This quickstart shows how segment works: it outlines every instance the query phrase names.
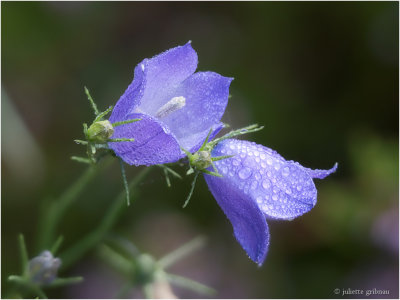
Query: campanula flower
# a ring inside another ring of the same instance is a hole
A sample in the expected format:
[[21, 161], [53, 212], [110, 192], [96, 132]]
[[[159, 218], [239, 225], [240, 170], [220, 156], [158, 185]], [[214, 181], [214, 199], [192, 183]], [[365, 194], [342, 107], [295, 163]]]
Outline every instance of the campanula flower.
[[[236, 238], [252, 260], [261, 266], [268, 250], [269, 240], [269, 232], [266, 218], [285, 220], [291, 220], [309, 211], [315, 206], [317, 199], [317, 191], [313, 181], [314, 178], [322, 179], [336, 171], [337, 164], [330, 170], [313, 170], [302, 166], [298, 163], [293, 161], [287, 161], [275, 151], [261, 145], [248, 141], [232, 139], [227, 139], [218, 143], [211, 152], [213, 157], [233, 155], [233, 157], [215, 161], [215, 166], [222, 177], [203, 174], [210, 190], [232, 225]], [[211, 166], [208, 170], [212, 170]]]
[[147, 165], [160, 164], [177, 161], [186, 155], [181, 151], [181, 147], [193, 152], [199, 148], [210, 130], [212, 129], [212, 137], [216, 135], [223, 125], [220, 121], [228, 101], [230, 83], [234, 79], [225, 77], [213, 72], [195, 72], [198, 61], [197, 55], [189, 41], [186, 45], [173, 48], [150, 59], [145, 59], [137, 65], [134, 71], [134, 79], [115, 106], [109, 120], [112, 123], [133, 119], [140, 119], [141, 121], [122, 125], [114, 128], [113, 139], [124, 138], [132, 138], [135, 142], [110, 142], [109, 145], [112, 150], [127, 163], [133, 165]]

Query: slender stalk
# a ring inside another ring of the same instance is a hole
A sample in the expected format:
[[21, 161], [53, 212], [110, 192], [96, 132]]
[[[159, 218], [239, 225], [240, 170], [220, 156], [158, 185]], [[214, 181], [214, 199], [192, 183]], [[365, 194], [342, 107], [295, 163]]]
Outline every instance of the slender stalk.
[[68, 208], [74, 203], [87, 185], [101, 171], [109, 166], [112, 160], [108, 160], [99, 166], [90, 166], [57, 200], [51, 202], [44, 210], [40, 219], [38, 237], [38, 251], [50, 248], [55, 239], [55, 233], [63, 215]]
[[21, 261], [21, 265], [22, 271], [21, 269], [21, 274], [25, 274], [27, 269], [28, 261], [28, 255], [25, 240], [23, 235], [19, 233], [18, 238], [20, 251]]
[[161, 258], [158, 262], [159, 265], [164, 269], [168, 268], [169, 267], [186, 256], [204, 246], [205, 242], [205, 238], [202, 236], [198, 236], [200, 237], [197, 237], [185, 244]]
[[174, 285], [194, 291], [198, 293], [210, 296], [217, 294], [215, 290], [205, 285], [185, 277], [180, 276], [172, 274], [168, 274], [166, 275], [168, 282], [169, 282]]
[[36, 285], [31, 283], [24, 278], [20, 276], [14, 275], [12, 275], [8, 277], [8, 281], [13, 282], [18, 285], [23, 287], [29, 290], [32, 294], [36, 295], [40, 298], [43, 299], [47, 299], [47, 296], [40, 287]]
[[[95, 230], [89, 233], [74, 245], [62, 253], [61, 252], [60, 258], [62, 259], [63, 263], [61, 267], [63, 269], [67, 268], [79, 259], [95, 246], [102, 241], [102, 240], [114, 225], [120, 215], [126, 207], [125, 197], [125, 193], [123, 190], [115, 200], [113, 200], [111, 205], [108, 209], [107, 212], [102, 220]], [[129, 185], [129, 190], [133, 190], [149, 172], [153, 167], [148, 167], [144, 169], [133, 179]], [[133, 197], [137, 196], [134, 192]]]
[[55, 279], [48, 287], [51, 288], [56, 288], [67, 285], [79, 283], [83, 281], [84, 280], [83, 277], [78, 276], [78, 277], [60, 278]]
[[189, 201], [191, 198], [195, 187], [196, 181], [200, 172], [196, 172], [196, 174], [195, 174], [192, 182], [190, 191], [188, 196], [185, 201], [183, 205], [183, 208], [185, 208], [189, 202]]

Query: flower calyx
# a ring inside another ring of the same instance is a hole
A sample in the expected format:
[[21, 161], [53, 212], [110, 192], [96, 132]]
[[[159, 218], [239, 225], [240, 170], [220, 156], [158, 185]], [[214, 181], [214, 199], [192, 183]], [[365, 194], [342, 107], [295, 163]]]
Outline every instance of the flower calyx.
[[111, 123], [107, 120], [102, 120], [104, 121], [99, 121], [95, 122], [88, 128], [87, 133], [87, 139], [92, 142], [99, 143], [105, 143], [113, 135], [114, 131], [114, 129]]
[[111, 106], [106, 110], [102, 112], [99, 112], [98, 108], [90, 94], [88, 89], [85, 86], [85, 92], [92, 107], [95, 115], [95, 119], [89, 127], [85, 122], [83, 125], [83, 130], [86, 140], [75, 140], [76, 143], [88, 146], [87, 147], [87, 158], [73, 156], [71, 159], [84, 163], [95, 164], [103, 155], [96, 156], [97, 149], [102, 149], [106, 150], [106, 154], [110, 153], [113, 154], [113, 151], [109, 148], [107, 143], [112, 142], [133, 142], [135, 139], [125, 138], [110, 138], [113, 136], [115, 127], [135, 122], [140, 121], [140, 119], [131, 119], [118, 122], [112, 123], [108, 120], [103, 118], [114, 108]]
[[[232, 157], [232, 155], [212, 157], [211, 152], [214, 146], [211, 146], [211, 142], [209, 142], [209, 138], [212, 132], [212, 128], [208, 134], [205, 140], [199, 150], [194, 153], [193, 154], [182, 148], [182, 152], [183, 150], [188, 157], [190, 169], [185, 173], [188, 175], [196, 172], [196, 173], [200, 172], [219, 177], [223, 177], [218, 171], [215, 166], [213, 162], [216, 161]], [[207, 170], [210, 167], [212, 167], [214, 171]]]

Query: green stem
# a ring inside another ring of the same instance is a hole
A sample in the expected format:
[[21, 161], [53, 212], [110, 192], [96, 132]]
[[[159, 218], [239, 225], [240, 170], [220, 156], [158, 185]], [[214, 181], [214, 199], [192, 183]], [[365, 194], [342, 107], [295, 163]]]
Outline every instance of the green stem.
[[[67, 268], [79, 259], [95, 246], [102, 241], [102, 240], [113, 226], [124, 209], [126, 209], [125, 192], [121, 192], [119, 196], [114, 200], [113, 200], [111, 205], [108, 209], [106, 214], [96, 229], [88, 234], [75, 244], [61, 254], [60, 257], [63, 263], [61, 267], [63, 269]], [[153, 168], [147, 167], [140, 172], [131, 182], [129, 185], [129, 190], [131, 190], [137, 186], [141, 181], [149, 172]], [[137, 196], [134, 192], [133, 197]]]
[[172, 274], [168, 274], [166, 275], [168, 282], [179, 287], [188, 289], [197, 292], [197, 293], [206, 295], [211, 296], [216, 294], [216, 292], [214, 289], [193, 280], [180, 276]]
[[12, 275], [8, 277], [8, 281], [13, 282], [18, 285], [23, 287], [30, 291], [30, 292], [36, 296], [36, 294], [39, 298], [43, 299], [47, 299], [47, 296], [40, 287], [26, 280], [27, 279], [20, 276], [14, 275]]
[[166, 255], [159, 260], [158, 263], [163, 269], [165, 269], [169, 267], [186, 256], [192, 253], [205, 245], [205, 238], [201, 236], [199, 236]]
[[22, 271], [21, 269], [21, 274], [25, 274], [27, 269], [28, 261], [28, 255], [25, 240], [23, 235], [19, 233], [18, 238], [20, 251], [21, 259], [21, 265]]
[[55, 239], [55, 233], [63, 215], [68, 208], [74, 203], [87, 185], [101, 170], [109, 166], [112, 160], [110, 160], [98, 166], [90, 166], [61, 196], [56, 200], [51, 202], [44, 210], [41, 217], [39, 219], [38, 250], [39, 251], [50, 248]]

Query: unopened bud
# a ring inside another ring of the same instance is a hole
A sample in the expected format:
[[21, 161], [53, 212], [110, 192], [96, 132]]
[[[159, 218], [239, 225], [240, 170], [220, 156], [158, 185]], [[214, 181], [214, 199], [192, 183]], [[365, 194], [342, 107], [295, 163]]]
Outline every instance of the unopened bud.
[[51, 283], [57, 276], [58, 269], [61, 265], [61, 260], [58, 258], [54, 258], [51, 252], [46, 250], [39, 255], [30, 260], [28, 266], [28, 273], [31, 281], [36, 284], [41, 285], [46, 285]]
[[137, 262], [135, 271], [135, 277], [138, 281], [139, 282], [143, 284], [151, 282], [154, 280], [154, 275], [157, 269], [156, 261], [155, 261], [153, 257], [147, 254], [141, 254], [137, 259], [136, 263]]
[[112, 124], [107, 120], [102, 120], [104, 121], [99, 121], [92, 124], [89, 128], [87, 132], [87, 137], [89, 141], [100, 143], [104, 143], [113, 135], [114, 131]]

